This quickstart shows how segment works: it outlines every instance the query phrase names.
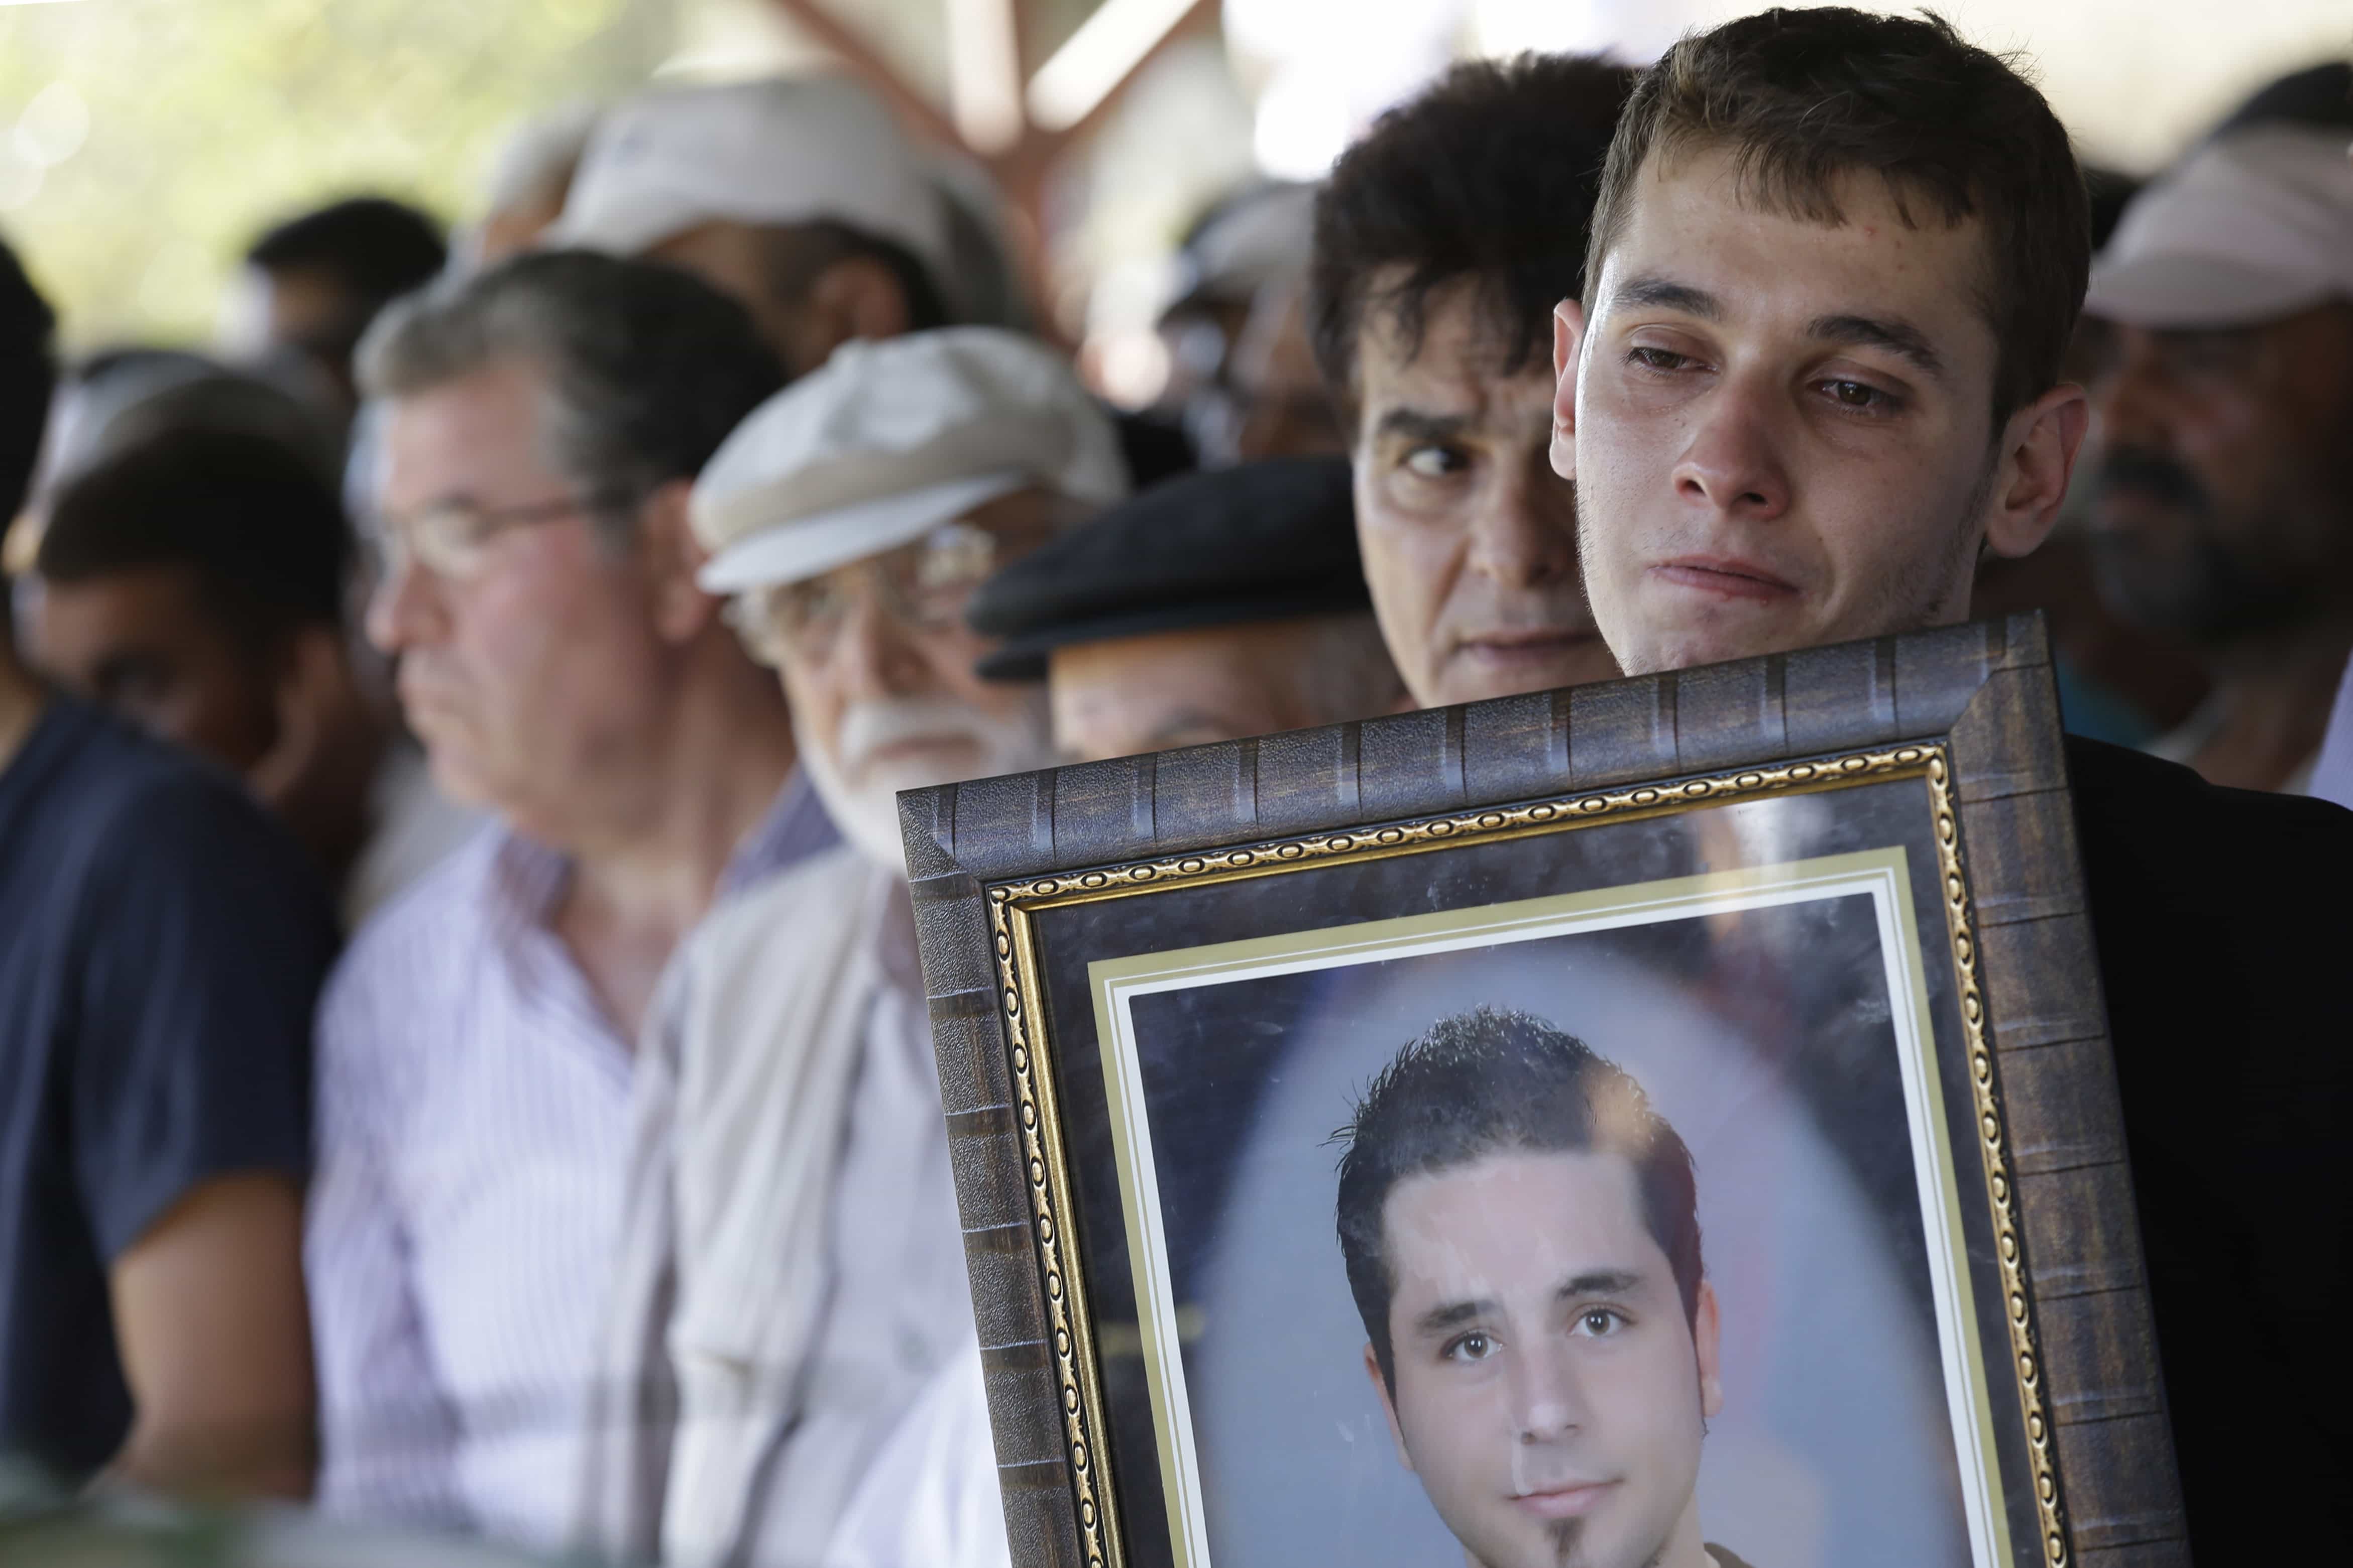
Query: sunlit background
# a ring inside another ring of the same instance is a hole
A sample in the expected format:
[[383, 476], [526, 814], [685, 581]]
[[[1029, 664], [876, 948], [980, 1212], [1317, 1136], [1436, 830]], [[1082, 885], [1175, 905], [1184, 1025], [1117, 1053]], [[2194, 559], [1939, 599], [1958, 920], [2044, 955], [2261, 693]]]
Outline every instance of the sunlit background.
[[[1536, 47], [1605, 50], [1646, 60], [1681, 30], [1753, 8], [1735, 0], [0, 0], [0, 222], [63, 310], [71, 345], [209, 340], [240, 250], [270, 220], [325, 197], [366, 189], [417, 200], [448, 222], [467, 217], [501, 135], [523, 117], [575, 100], [607, 100], [653, 78], [712, 78], [840, 64], [895, 83], [900, 109], [920, 133], [955, 140], [1000, 177], [1034, 237], [1053, 327], [1071, 342], [1092, 338], [1097, 373], [1148, 381], [1155, 367], [1103, 358], [1150, 320], [1174, 242], [1206, 203], [1256, 174], [1313, 179], [1367, 120], [1459, 57]], [[2353, 2], [2333, 0], [1955, 0], [1944, 9], [1975, 41], [2023, 54], [2092, 160], [2140, 174], [2156, 168], [2248, 89], [2288, 68], [2353, 52]]]

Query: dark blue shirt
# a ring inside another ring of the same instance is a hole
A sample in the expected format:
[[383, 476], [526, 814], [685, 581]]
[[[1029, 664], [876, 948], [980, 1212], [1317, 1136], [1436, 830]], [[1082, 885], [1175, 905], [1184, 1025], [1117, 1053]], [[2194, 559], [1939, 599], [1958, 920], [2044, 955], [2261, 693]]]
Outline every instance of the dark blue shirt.
[[334, 920], [324, 890], [301, 850], [228, 776], [121, 727], [89, 707], [54, 699], [0, 775], [0, 1452], [28, 1454], [72, 1478], [98, 1468], [120, 1447], [132, 1416], [108, 1298], [108, 1268], [177, 1200], [212, 1176], [259, 1170], [303, 1176], [309, 1159], [309, 1037], [316, 993], [334, 953]]

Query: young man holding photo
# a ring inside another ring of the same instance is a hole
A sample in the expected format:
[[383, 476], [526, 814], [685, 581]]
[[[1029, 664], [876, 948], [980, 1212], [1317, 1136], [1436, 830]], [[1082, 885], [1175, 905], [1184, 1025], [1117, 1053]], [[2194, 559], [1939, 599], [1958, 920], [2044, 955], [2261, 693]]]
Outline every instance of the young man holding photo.
[[[2027, 81], [1939, 22], [1824, 10], [1766, 12], [1683, 40], [1645, 77], [1620, 123], [1605, 171], [1581, 298], [1557, 310], [1554, 466], [1577, 486], [1582, 558], [1596, 622], [1624, 669], [1639, 674], [1964, 621], [1978, 554], [2031, 552], [2054, 523], [2089, 417], [2084, 391], [2058, 379], [2089, 270], [2085, 198], [2064, 130]], [[2071, 739], [2069, 766], [2166, 1384], [2193, 1542], [2209, 1560], [2287, 1561], [2286, 1547], [2353, 1522], [2343, 1476], [2353, 1464], [2353, 1380], [2336, 1348], [2353, 1210], [2342, 1132], [2353, 1112], [2353, 1004], [2341, 982], [2341, 889], [2353, 883], [2353, 816], [2324, 805], [2211, 788], [2183, 768]]]

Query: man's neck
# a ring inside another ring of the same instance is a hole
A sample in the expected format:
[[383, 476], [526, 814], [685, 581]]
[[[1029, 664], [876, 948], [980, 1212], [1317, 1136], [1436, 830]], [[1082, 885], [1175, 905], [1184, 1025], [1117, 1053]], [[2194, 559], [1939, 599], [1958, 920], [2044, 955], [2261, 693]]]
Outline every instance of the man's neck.
[[[36, 724], [48, 699], [47, 689], [18, 662], [12, 648], [0, 647], [0, 770], [11, 763]], [[10, 636], [5, 622], [0, 622], [0, 639]], [[0, 578], [0, 594], [8, 591], [5, 580]]]
[[2284, 787], [2320, 748], [2336, 692], [2353, 650], [2353, 620], [2338, 620], [2300, 628], [2291, 636], [2246, 640], [2213, 653], [2207, 661], [2214, 680], [2213, 702], [2221, 722], [2189, 761], [2211, 784], [2270, 791]]
[[569, 846], [573, 872], [552, 921], [621, 1034], [632, 1038], [670, 951], [707, 910], [732, 856], [773, 805], [796, 760], [788, 720], [772, 679], [746, 664], [742, 671], [722, 670], [681, 691], [666, 732], [643, 749], [654, 773], [638, 793], [645, 808], [608, 838]]

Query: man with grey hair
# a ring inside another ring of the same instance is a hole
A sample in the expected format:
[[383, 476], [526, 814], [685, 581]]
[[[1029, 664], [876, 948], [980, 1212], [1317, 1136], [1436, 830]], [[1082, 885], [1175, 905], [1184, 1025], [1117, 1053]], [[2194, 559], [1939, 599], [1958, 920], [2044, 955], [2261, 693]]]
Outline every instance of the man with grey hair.
[[569, 1510], [597, 1310], [614, 1263], [636, 1032], [670, 950], [718, 897], [830, 840], [821, 809], [796, 774], [792, 732], [776, 685], [744, 653], [695, 575], [703, 559], [686, 516], [690, 483], [724, 437], [783, 378], [738, 305], [678, 271], [591, 255], [547, 253], [441, 286], [395, 307], [363, 345], [363, 376], [386, 409], [378, 511], [387, 565], [367, 614], [369, 637], [398, 660], [398, 695], [443, 789], [501, 819], [372, 920], [345, 955], [322, 1005], [318, 1047], [318, 1166], [305, 1239], [326, 1436], [321, 1501], [332, 1513], [465, 1527], [535, 1545], [559, 1537]]
[[683, 1567], [827, 1568], [846, 1559], [834, 1532], [898, 1426], [973, 1340], [968, 1290], [894, 802], [898, 790], [1024, 770], [1047, 761], [1046, 707], [1039, 687], [984, 681], [974, 666], [994, 645], [967, 627], [966, 601], [990, 574], [1126, 490], [1113, 428], [1056, 354], [999, 329], [960, 328], [846, 347], [748, 419], [708, 467], [692, 500], [694, 530], [713, 553], [702, 584], [733, 595], [744, 641], [779, 670], [810, 775], [848, 840], [733, 902], [681, 947], [644, 1036], [623, 1255], [599, 1373], [583, 1523], [591, 1544], [616, 1556]]

